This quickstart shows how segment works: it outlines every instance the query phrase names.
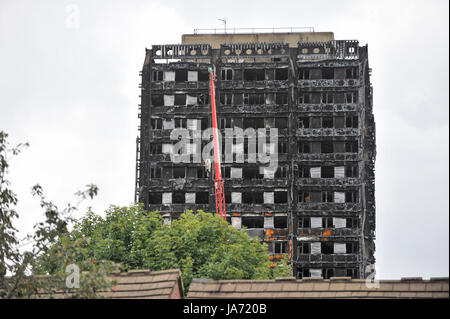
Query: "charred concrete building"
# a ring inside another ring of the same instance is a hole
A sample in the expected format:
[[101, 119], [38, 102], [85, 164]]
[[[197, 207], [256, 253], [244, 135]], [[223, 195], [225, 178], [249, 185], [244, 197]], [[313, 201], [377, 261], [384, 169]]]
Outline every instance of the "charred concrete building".
[[[187, 209], [215, 212], [214, 187], [214, 174], [203, 160], [186, 163], [174, 163], [171, 159], [174, 141], [169, 137], [174, 128], [185, 128], [191, 131], [208, 129], [211, 125], [211, 111], [209, 98], [208, 67], [214, 67], [217, 76], [216, 101], [219, 127], [222, 132], [227, 128], [278, 129], [278, 139], [275, 148], [278, 154], [277, 170], [266, 170], [263, 163], [222, 162], [228, 222], [237, 227], [246, 227], [248, 233], [268, 243], [271, 257], [274, 261], [283, 254], [289, 254], [294, 275], [300, 278], [314, 276], [331, 277], [336, 276], [367, 277], [374, 262], [375, 217], [374, 168], [376, 149], [368, 48], [353, 40], [335, 40], [332, 32], [290, 32], [284, 33], [219, 34], [195, 34], [183, 35], [181, 44], [169, 45], [154, 45], [147, 50], [141, 76], [140, 134], [137, 140], [136, 201], [144, 204], [147, 210], [159, 210], [168, 223]], [[248, 140], [234, 141], [230, 150], [222, 144], [222, 154], [243, 155], [247, 160], [249, 149]], [[193, 154], [208, 142], [201, 141], [200, 145], [186, 143], [187, 154]]]

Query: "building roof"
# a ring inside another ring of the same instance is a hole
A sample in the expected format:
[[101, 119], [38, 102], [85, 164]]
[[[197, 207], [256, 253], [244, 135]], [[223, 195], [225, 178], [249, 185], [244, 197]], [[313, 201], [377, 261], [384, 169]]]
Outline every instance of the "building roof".
[[242, 298], [248, 299], [255, 298], [346, 298], [449, 298], [449, 278], [432, 278], [429, 280], [424, 280], [420, 277], [414, 278], [403, 278], [400, 280], [379, 280], [379, 288], [368, 288], [364, 279], [352, 279], [349, 277], [335, 277], [325, 280], [321, 278], [305, 278], [301, 280], [297, 280], [293, 277], [288, 278], [278, 278], [275, 280], [218, 280], [194, 279], [191, 283], [187, 297], [191, 299], [205, 298], [209, 299]]
[[280, 32], [261, 33], [257, 32], [257, 33], [226, 33], [217, 34], [213, 33], [205, 34], [182, 34], [182, 44], [209, 44], [213, 48], [220, 48], [220, 44], [251, 43], [286, 43], [291, 47], [296, 48], [299, 42], [326, 42], [334, 40], [334, 32]]
[[145, 270], [131, 270], [125, 273], [121, 273], [113, 275], [113, 279], [117, 284], [112, 287], [112, 291], [103, 294], [104, 297], [116, 299], [119, 298], [160, 299], [166, 299], [183, 298], [183, 287], [180, 270], [176, 269], [172, 270], [155, 271]]
[[[144, 270], [131, 270], [127, 272], [119, 273], [114, 273], [109, 276], [113, 281], [114, 285], [106, 291], [102, 291], [97, 293], [98, 298], [121, 299], [180, 299], [184, 298], [184, 290], [181, 275], [181, 271], [177, 269], [171, 270], [156, 271]], [[74, 294], [69, 291], [56, 291], [50, 298], [62, 299], [71, 298]], [[49, 293], [43, 292], [33, 296], [31, 298], [45, 299], [50, 297]], [[37, 276], [44, 279], [49, 276]]]

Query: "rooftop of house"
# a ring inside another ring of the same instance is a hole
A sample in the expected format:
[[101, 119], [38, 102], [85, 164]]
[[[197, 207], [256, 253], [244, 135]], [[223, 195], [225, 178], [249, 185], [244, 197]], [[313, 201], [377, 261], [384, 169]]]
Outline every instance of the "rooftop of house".
[[112, 291], [104, 293], [103, 297], [117, 299], [130, 298], [137, 299], [180, 299], [184, 298], [183, 285], [181, 277], [181, 271], [177, 269], [171, 270], [156, 271], [144, 270], [131, 270], [127, 272], [117, 273], [112, 276], [116, 283], [116, 285], [112, 287]]
[[261, 298], [355, 298], [449, 298], [449, 278], [432, 278], [429, 280], [424, 280], [420, 277], [410, 278], [403, 278], [399, 280], [381, 280], [377, 283], [367, 284], [365, 279], [353, 279], [349, 277], [333, 277], [329, 279], [315, 278], [305, 278], [301, 280], [297, 280], [293, 277], [287, 278], [278, 278], [274, 280], [220, 280], [194, 279], [189, 288], [187, 298], [194, 299], [206, 298], [209, 299], [242, 298], [246, 299]]
[[[118, 273], [113, 273], [108, 277], [113, 280], [114, 285], [109, 289], [97, 293], [98, 298], [125, 299], [184, 299], [184, 291], [181, 274], [181, 271], [177, 269], [171, 270], [156, 271], [142, 270], [131, 270], [127, 272]], [[65, 291], [56, 291], [50, 297], [49, 293], [44, 291], [30, 298], [47, 299], [47, 298], [64, 299], [74, 297], [70, 290]], [[37, 276], [44, 279], [49, 276]]]

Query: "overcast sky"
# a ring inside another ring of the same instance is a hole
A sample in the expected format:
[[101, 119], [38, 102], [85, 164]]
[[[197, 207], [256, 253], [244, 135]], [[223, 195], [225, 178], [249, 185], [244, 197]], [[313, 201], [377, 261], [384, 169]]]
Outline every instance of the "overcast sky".
[[298, 1], [158, 1], [63, 1], [0, 0], [0, 129], [9, 132], [11, 143], [30, 142], [31, 146], [12, 161], [10, 178], [13, 188], [18, 195], [21, 219], [17, 223], [23, 236], [32, 230], [32, 225], [42, 219], [42, 211], [30, 192], [31, 185], [40, 183], [49, 199], [62, 206], [73, 199], [73, 194], [88, 183], [95, 183], [101, 188], [98, 197], [85, 203], [101, 214], [110, 204], [127, 205], [133, 202], [135, 170], [135, 139], [137, 135], [140, 71], [144, 58], [145, 48], [155, 44], [180, 43], [182, 34], [191, 33], [194, 28], [219, 28], [223, 25], [216, 19], [228, 17], [228, 27], [314, 27], [316, 31], [333, 31], [336, 39], [358, 39], [361, 45], [368, 44], [372, 78], [377, 139], [376, 184], [376, 262], [377, 279], [394, 279], [409, 276], [435, 277], [449, 275], [449, 192], [448, 51], [448, 0], [410, 1]]

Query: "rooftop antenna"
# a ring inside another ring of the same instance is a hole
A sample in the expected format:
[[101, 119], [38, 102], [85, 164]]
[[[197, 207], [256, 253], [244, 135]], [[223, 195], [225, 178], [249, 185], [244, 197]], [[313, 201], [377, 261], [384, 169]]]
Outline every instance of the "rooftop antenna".
[[224, 34], [225, 39], [224, 42], [226, 45], [226, 29], [227, 19], [226, 17], [222, 19], [218, 19], [218, 20], [223, 22], [224, 26], [224, 33], [225, 35]]

